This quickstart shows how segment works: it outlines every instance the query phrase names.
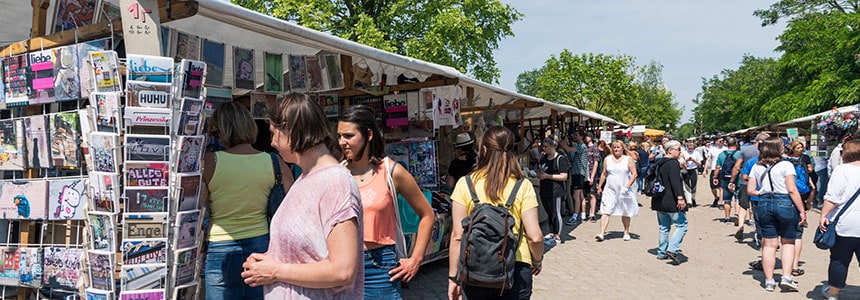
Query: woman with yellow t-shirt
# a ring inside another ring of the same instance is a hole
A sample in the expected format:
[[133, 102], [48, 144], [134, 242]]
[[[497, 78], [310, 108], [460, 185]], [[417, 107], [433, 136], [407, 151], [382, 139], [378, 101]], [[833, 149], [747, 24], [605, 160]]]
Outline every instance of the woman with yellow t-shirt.
[[[500, 294], [498, 289], [469, 286], [460, 286], [453, 280], [458, 272], [461, 240], [463, 233], [462, 220], [469, 215], [474, 206], [465, 177], [459, 179], [451, 195], [453, 202], [452, 209], [453, 227], [451, 237], [449, 257], [449, 275], [449, 284], [448, 293], [449, 299], [459, 299], [462, 293], [469, 299], [530, 299], [532, 292], [532, 277], [540, 274], [544, 248], [542, 233], [539, 224], [536, 193], [531, 184], [522, 184], [511, 207], [511, 213], [516, 220], [513, 230], [518, 233], [523, 225], [525, 237], [521, 238], [517, 250], [513, 287]], [[466, 176], [471, 176], [478, 199], [482, 203], [501, 204], [508, 198], [517, 180], [525, 178], [522, 169], [513, 150], [515, 143], [513, 132], [503, 126], [495, 126], [488, 129], [480, 140], [477, 165], [474, 172]]]

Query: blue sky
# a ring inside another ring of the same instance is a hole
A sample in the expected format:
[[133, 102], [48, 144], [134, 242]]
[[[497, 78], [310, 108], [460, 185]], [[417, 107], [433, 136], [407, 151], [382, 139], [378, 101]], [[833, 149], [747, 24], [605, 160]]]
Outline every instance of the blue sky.
[[671, 1], [667, 0], [611, 0], [597, 1], [575, 0], [504, 0], [526, 16], [512, 26], [515, 36], [501, 41], [494, 57], [502, 72], [499, 85], [515, 91], [516, 76], [523, 72], [542, 66], [551, 55], [560, 53], [565, 47], [575, 54], [584, 53], [623, 54], [635, 57], [637, 65], [644, 65], [653, 60], [663, 65], [663, 79], [666, 86], [675, 96], [675, 101], [685, 108], [681, 123], [687, 122], [692, 116], [693, 100], [701, 90], [702, 78], [710, 78], [725, 69], [737, 69], [744, 53], [760, 57], [778, 57], [776, 37], [784, 30], [784, 23], [761, 28], [761, 20], [751, 14], [754, 10], [767, 8], [776, 1], [746, 0]]

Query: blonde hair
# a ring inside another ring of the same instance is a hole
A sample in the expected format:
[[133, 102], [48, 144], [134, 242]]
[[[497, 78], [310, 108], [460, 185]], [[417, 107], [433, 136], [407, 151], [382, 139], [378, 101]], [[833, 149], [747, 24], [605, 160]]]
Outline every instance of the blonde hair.
[[253, 143], [256, 139], [258, 131], [252, 116], [247, 108], [237, 102], [231, 102], [220, 104], [213, 114], [210, 122], [218, 130], [218, 140], [228, 148], [241, 144], [248, 144]]
[[613, 141], [610, 147], [610, 151], [613, 152], [615, 151], [611, 149], [615, 147], [616, 146], [620, 146], [623, 152], [623, 155], [630, 155], [630, 153], [627, 148], [621, 140], [617, 140]]
[[629, 142], [628, 146], [630, 150], [637, 150], [638, 148], [638, 144], [634, 141], [630, 141], [632, 142]]
[[648, 142], [644, 142], [640, 144], [640, 149], [647, 151], [651, 148], [651, 144]]

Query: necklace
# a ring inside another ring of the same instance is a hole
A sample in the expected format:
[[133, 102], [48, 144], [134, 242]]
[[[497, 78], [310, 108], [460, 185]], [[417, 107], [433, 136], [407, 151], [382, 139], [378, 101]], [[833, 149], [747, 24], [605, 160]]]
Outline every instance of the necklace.
[[[367, 177], [369, 171], [370, 171], [374, 168], [373, 164], [369, 164], [364, 170], [359, 173], [352, 173], [353, 176], [358, 178], [360, 183], [361, 182], [363, 183]], [[369, 173], [373, 174], [372, 173], [372, 172]]]

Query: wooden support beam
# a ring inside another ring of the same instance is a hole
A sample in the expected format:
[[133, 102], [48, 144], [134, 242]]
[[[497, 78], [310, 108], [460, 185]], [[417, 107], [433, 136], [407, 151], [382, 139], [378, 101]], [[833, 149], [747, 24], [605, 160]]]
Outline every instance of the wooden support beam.
[[[417, 90], [424, 88], [436, 87], [441, 86], [455, 85], [459, 83], [459, 79], [444, 78], [446, 79], [428, 80], [423, 82], [413, 83], [409, 83], [389, 86], [389, 93], [404, 91], [408, 91]], [[370, 94], [360, 90], [351, 90], [345, 90], [338, 92], [338, 97], [345, 97], [360, 96]]]
[[32, 13], [31, 36], [32, 37], [44, 36], [46, 32], [47, 16], [47, 11], [50, 4], [50, 0], [31, 0], [31, 5], [33, 9]]
[[[4, 47], [0, 51], [0, 57], [11, 56], [22, 54], [38, 49], [44, 49], [74, 44], [76, 40], [75, 32], [77, 31], [77, 41], [86, 41], [110, 36], [112, 32], [121, 32], [122, 28], [122, 24], [119, 17], [111, 22], [103, 18], [99, 23], [80, 27], [76, 30], [68, 30], [45, 36], [43, 31], [41, 35], [34, 35], [34, 38], [20, 42], [16, 42]], [[172, 1], [168, 7], [168, 0], [159, 0], [160, 19], [162, 23], [174, 20], [190, 17], [197, 13], [198, 5], [196, 1]], [[46, 23], [41, 20], [41, 24]], [[31, 0], [35, 2], [39, 0]]]
[[461, 107], [461, 113], [474, 112], [478, 112], [492, 110], [499, 110], [503, 109], [508, 110], [523, 110], [527, 108], [539, 107], [544, 105], [541, 103], [528, 101], [523, 99], [518, 99], [512, 103], [501, 105], [494, 105], [482, 107]]

